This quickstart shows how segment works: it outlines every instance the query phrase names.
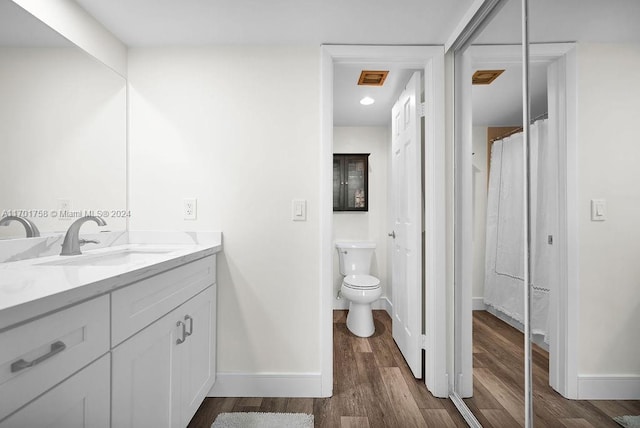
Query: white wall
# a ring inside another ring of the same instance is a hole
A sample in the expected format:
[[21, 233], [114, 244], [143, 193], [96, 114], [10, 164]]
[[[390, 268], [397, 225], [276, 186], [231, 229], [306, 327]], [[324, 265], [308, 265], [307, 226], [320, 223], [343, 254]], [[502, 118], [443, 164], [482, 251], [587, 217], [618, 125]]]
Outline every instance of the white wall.
[[[58, 199], [70, 200], [72, 210], [126, 210], [126, 80], [76, 47], [64, 48], [14, 48], [2, 47], [0, 51], [0, 180], [0, 216], [7, 210], [37, 210], [29, 216], [42, 232], [65, 231], [71, 222], [51, 217], [58, 208]], [[6, 237], [23, 237], [25, 232], [21, 225], [14, 222], [10, 227], [0, 227], [0, 235]], [[124, 217], [118, 218], [106, 218], [109, 230], [123, 230], [126, 226]], [[86, 231], [98, 230], [97, 225], [86, 225]]]
[[[319, 194], [320, 190], [319, 85], [319, 47], [266, 47], [236, 46], [230, 47], [131, 49], [129, 57], [130, 102], [130, 180], [132, 229], [219, 230], [223, 232], [224, 252], [218, 257], [218, 372], [224, 374], [293, 374], [292, 378], [320, 372]], [[308, 221], [299, 223], [291, 220], [293, 199], [307, 199]], [[197, 197], [197, 221], [184, 221], [182, 214], [182, 200], [187, 197]]]
[[[390, 270], [388, 266], [389, 257], [387, 247], [388, 239], [388, 176], [390, 144], [390, 131], [388, 127], [334, 127], [334, 153], [370, 153], [369, 160], [368, 191], [369, 199], [368, 212], [333, 212], [333, 241], [348, 240], [353, 241], [358, 240], [375, 242], [377, 246], [372, 265], [372, 274], [380, 279], [382, 288], [382, 299], [391, 299], [391, 289]], [[348, 308], [348, 301], [344, 299], [336, 300], [335, 298], [342, 282], [342, 277], [339, 272], [338, 253], [334, 250], [334, 309], [343, 309]], [[384, 308], [382, 301], [378, 302], [377, 307]]]
[[[640, 45], [615, 45], [579, 44], [577, 49], [578, 97], [577, 117], [579, 205], [579, 310], [580, 352], [579, 373], [583, 375], [640, 375], [640, 250], [640, 174], [640, 147], [637, 124], [640, 117], [640, 82], [637, 77], [640, 66]], [[590, 199], [606, 199], [608, 219], [603, 222], [590, 222]]]
[[484, 291], [485, 269], [486, 224], [487, 188], [488, 173], [487, 168], [487, 127], [477, 126], [473, 128], [473, 185], [473, 205], [474, 209], [473, 218], [473, 285], [472, 289], [473, 309], [484, 309]]

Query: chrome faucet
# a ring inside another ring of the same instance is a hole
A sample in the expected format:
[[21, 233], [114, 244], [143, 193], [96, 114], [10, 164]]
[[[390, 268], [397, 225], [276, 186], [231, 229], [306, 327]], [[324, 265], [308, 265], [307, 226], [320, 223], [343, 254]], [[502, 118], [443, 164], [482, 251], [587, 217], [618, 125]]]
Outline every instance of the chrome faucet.
[[12, 221], [16, 221], [22, 224], [26, 231], [26, 238], [36, 237], [40, 237], [40, 233], [36, 225], [32, 221], [27, 218], [16, 216], [4, 216], [0, 221], [0, 226], [8, 226]]
[[80, 239], [79, 234], [80, 227], [87, 221], [93, 221], [99, 225], [97, 226], [105, 226], [106, 222], [101, 217], [91, 216], [85, 216], [80, 218], [72, 223], [66, 233], [62, 246], [61, 256], [76, 255], [82, 254], [79, 247], [87, 243], [98, 243], [100, 241]]

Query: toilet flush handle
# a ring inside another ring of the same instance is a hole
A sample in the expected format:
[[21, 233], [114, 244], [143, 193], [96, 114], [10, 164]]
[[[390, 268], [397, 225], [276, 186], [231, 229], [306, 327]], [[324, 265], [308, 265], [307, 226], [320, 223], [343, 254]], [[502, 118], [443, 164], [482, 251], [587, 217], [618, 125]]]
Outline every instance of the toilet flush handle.
[[388, 233], [388, 236], [392, 237], [394, 240], [396, 236], [395, 234], [395, 231], [390, 232], [392, 233]]

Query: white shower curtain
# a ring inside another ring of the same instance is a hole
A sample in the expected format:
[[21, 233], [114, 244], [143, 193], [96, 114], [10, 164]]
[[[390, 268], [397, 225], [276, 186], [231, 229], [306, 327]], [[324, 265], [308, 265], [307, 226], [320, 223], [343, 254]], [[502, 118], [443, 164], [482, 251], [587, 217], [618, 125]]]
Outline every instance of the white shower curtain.
[[[524, 323], [524, 294], [523, 287], [524, 265], [524, 210], [523, 133], [518, 133], [493, 143], [492, 148], [487, 207], [487, 216], [484, 303], [520, 322]], [[557, 141], [548, 135], [548, 120], [538, 120], [530, 129], [531, 160], [531, 199], [529, 208], [531, 215], [531, 258], [532, 262], [531, 283], [531, 333], [547, 336], [548, 331], [549, 293], [556, 289], [557, 277], [557, 245], [553, 241], [556, 235], [558, 214], [557, 175]]]

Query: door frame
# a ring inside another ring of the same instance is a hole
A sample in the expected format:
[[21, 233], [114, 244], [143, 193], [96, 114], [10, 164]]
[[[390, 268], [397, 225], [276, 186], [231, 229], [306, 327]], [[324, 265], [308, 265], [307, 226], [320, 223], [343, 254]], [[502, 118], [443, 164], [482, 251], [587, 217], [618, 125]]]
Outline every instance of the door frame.
[[[548, 102], [550, 113], [549, 130], [559, 135], [559, 217], [558, 240], [560, 259], [558, 292], [550, 294], [550, 310], [551, 318], [549, 367], [550, 385], [566, 398], [578, 398], [578, 330], [579, 326], [578, 259], [578, 188], [576, 94], [577, 74], [576, 70], [575, 43], [557, 43], [553, 44], [531, 44], [529, 54], [531, 63], [548, 63]], [[456, 328], [455, 351], [456, 367], [455, 371], [456, 391], [462, 398], [473, 396], [472, 363], [472, 274], [473, 265], [472, 242], [472, 187], [470, 174], [472, 166], [471, 148], [472, 142], [472, 86], [469, 78], [474, 67], [490, 68], [499, 64], [522, 63], [521, 45], [482, 45], [469, 47], [462, 55], [462, 70], [456, 70], [456, 87], [460, 89], [455, 101], [461, 103], [461, 117], [457, 118], [455, 126], [456, 135], [461, 135], [455, 140], [456, 222], [455, 290], [456, 298], [455, 324]]]
[[444, 46], [374, 46], [352, 45], [322, 45], [321, 49], [320, 124], [321, 139], [320, 152], [320, 191], [321, 199], [319, 205], [320, 233], [320, 292], [321, 384], [322, 396], [331, 397], [333, 390], [333, 249], [332, 188], [331, 184], [333, 144], [333, 68], [336, 63], [370, 63], [390, 62], [412, 68], [424, 69], [425, 113], [424, 184], [424, 220], [426, 235], [423, 263], [425, 276], [423, 312], [426, 351], [425, 356], [425, 385], [435, 397], [448, 397], [449, 391], [447, 376], [446, 281], [446, 216], [445, 143]]

